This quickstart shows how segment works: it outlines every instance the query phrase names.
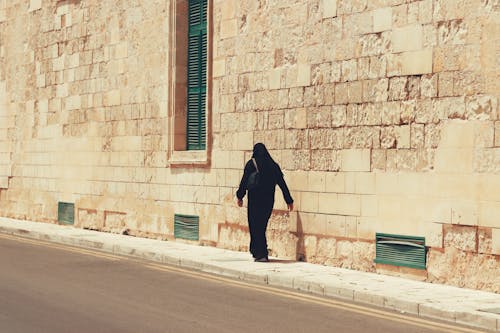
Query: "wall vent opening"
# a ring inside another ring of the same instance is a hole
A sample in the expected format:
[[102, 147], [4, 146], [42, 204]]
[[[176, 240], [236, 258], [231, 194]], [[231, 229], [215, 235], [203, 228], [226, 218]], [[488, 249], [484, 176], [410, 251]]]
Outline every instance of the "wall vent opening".
[[392, 234], [376, 233], [376, 257], [374, 261], [376, 263], [398, 266], [402, 266], [426, 270], [426, 256], [425, 237], [409, 236], [398, 235]]
[[176, 214], [174, 216], [174, 237], [183, 239], [192, 240], [199, 240], [199, 216], [188, 215]]
[[71, 225], [75, 224], [74, 223], [74, 215], [75, 217], [74, 208], [74, 203], [60, 202], [58, 202], [58, 222], [62, 224]]

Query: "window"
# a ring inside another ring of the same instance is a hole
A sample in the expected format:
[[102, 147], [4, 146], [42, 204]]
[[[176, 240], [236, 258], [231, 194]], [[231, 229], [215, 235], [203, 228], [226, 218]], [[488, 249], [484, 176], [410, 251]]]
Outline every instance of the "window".
[[169, 122], [169, 161], [170, 165], [183, 164], [207, 165], [210, 147], [210, 92], [211, 86], [209, 78], [211, 69], [210, 44], [210, 8], [211, 0], [177, 0], [171, 2], [169, 44]]
[[206, 109], [207, 47], [207, 0], [189, 0], [189, 14], [188, 49], [187, 78], [187, 150], [204, 150], [206, 147]]

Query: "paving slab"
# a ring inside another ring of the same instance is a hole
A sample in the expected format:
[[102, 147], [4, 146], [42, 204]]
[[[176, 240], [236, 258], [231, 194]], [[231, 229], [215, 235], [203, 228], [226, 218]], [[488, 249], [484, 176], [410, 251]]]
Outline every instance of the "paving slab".
[[202, 271], [233, 278], [303, 291], [312, 294], [359, 302], [414, 315], [468, 325], [495, 332], [500, 332], [500, 294], [412, 280], [397, 277], [314, 264], [272, 258], [270, 263], [255, 263], [247, 253], [205, 246], [135, 237], [38, 222], [18, 220], [0, 217], [0, 233], [42, 240], [85, 248], [95, 249], [117, 255], [123, 255], [160, 263]]

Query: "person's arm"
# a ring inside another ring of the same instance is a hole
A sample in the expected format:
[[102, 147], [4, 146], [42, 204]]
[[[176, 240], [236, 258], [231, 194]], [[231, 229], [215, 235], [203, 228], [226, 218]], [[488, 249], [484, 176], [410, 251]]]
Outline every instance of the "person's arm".
[[238, 204], [241, 208], [243, 198], [246, 194], [247, 183], [250, 173], [251, 173], [250, 166], [249, 162], [247, 162], [245, 166], [243, 175], [241, 179], [239, 187], [236, 193], [236, 195], [238, 200]]
[[277, 179], [277, 184], [280, 188], [283, 194], [284, 199], [288, 206], [289, 210], [293, 210], [293, 202], [294, 202], [286, 183], [282, 172], [279, 166], [277, 165], [278, 172]]

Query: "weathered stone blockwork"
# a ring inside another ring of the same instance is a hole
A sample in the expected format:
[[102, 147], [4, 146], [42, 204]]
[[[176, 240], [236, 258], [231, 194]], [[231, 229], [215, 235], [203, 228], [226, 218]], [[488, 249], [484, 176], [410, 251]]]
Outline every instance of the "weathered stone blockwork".
[[[494, 1], [467, 0], [373, 1], [314, 0], [304, 1], [209, 0], [209, 136], [207, 152], [181, 152], [178, 137], [183, 135], [183, 98], [177, 95], [186, 81], [178, 76], [185, 64], [179, 44], [186, 0], [168, 1], [0, 0], [0, 215], [56, 223], [58, 201], [75, 202], [75, 224], [80, 227], [167, 239], [174, 239], [173, 213], [200, 215], [200, 243], [241, 250], [249, 247], [245, 209], [237, 208], [233, 197], [253, 143], [263, 141], [283, 168], [298, 211], [289, 215], [279, 192], [268, 235], [272, 255], [369, 271], [378, 271], [500, 292], [496, 277], [500, 274], [500, 182], [499, 55], [499, 9]], [[425, 236], [428, 247], [428, 270], [416, 273], [374, 265], [376, 232]]]

